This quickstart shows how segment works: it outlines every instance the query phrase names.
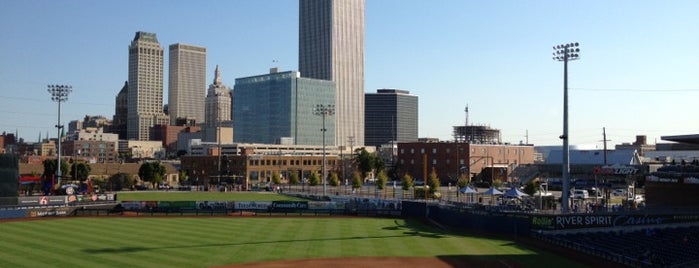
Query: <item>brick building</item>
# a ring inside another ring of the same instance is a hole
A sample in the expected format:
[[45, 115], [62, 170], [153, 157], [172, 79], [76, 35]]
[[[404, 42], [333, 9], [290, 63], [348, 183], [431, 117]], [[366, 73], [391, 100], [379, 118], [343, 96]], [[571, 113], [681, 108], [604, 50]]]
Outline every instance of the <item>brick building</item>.
[[396, 166], [400, 177], [407, 173], [418, 180], [423, 180], [434, 169], [442, 184], [455, 183], [461, 175], [468, 174], [472, 179], [486, 169], [499, 170], [504, 173], [505, 178], [517, 165], [534, 163], [534, 148], [530, 145], [488, 144], [476, 144], [461, 142], [415, 142], [413, 143], [398, 143], [397, 161]]

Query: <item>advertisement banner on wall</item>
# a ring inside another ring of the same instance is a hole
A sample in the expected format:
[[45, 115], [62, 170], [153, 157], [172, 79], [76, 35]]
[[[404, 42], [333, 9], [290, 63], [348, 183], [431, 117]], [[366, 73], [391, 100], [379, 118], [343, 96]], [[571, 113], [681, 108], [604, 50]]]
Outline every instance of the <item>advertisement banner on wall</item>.
[[272, 207], [272, 201], [236, 201], [234, 205], [235, 210], [266, 210]]
[[308, 204], [309, 209], [314, 210], [338, 210], [345, 209], [345, 204], [343, 203], [334, 202], [330, 201], [309, 201]]
[[91, 203], [100, 202], [100, 203], [105, 202], [115, 201], [115, 194], [90, 194], [86, 195], [67, 195], [67, 202], [73, 205], [86, 205]]
[[562, 230], [567, 229], [593, 228], [604, 227], [616, 227], [643, 226], [674, 223], [699, 222], [699, 214], [695, 215], [658, 215], [636, 214], [622, 214], [620, 215], [567, 215], [551, 216], [547, 215], [533, 216], [531, 218], [532, 229]]
[[67, 196], [31, 196], [27, 197], [18, 197], [18, 205], [23, 206], [30, 206], [53, 205], [65, 205], [67, 202]]
[[309, 208], [308, 201], [273, 201], [272, 203], [272, 207], [273, 209], [282, 210], [305, 210]]
[[32, 209], [26, 210], [26, 217], [39, 217], [60, 216], [68, 216], [68, 212], [70, 211], [70, 208], [66, 207], [60, 207], [58, 208], [52, 208], [36, 209]]
[[196, 208], [203, 210], [218, 210], [233, 209], [235, 205], [233, 201], [196, 201]]

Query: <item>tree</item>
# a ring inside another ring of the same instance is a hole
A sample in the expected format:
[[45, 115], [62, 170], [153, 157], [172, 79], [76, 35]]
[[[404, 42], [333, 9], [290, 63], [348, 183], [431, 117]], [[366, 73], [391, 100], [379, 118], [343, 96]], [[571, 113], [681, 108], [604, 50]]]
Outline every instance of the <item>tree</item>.
[[[44, 169], [44, 176], [48, 179], [50, 180], [56, 173], [56, 159], [46, 159], [42, 162]], [[69, 173], [68, 172], [69, 166], [68, 168], [68, 163], [65, 161], [61, 161], [61, 172], [62, 176], [64, 176]]]
[[429, 191], [430, 196], [432, 196], [437, 192], [438, 192], [440, 185], [440, 181], [437, 175], [435, 170], [433, 169], [428, 177], [427, 186], [429, 187], [428, 191]]
[[358, 172], [353, 172], [352, 179], [352, 188], [354, 189], [361, 188], [362, 186], [362, 182], [363, 182], [361, 174]]
[[538, 183], [533, 180], [530, 180], [525, 186], [523, 190], [526, 194], [533, 195], [535, 194], [538, 188]]
[[383, 170], [378, 173], [376, 181], [376, 189], [379, 191], [384, 190], [387, 182], [388, 181], [388, 177], [385, 170]]
[[272, 174], [272, 180], [273, 184], [277, 185], [281, 184], [281, 178], [280, 174], [276, 171], [275, 170]]
[[73, 162], [72, 166], [71, 167], [71, 175], [74, 180], [79, 180], [77, 181], [83, 182], [87, 179], [91, 171], [91, 168], [89, 164], [81, 162]]
[[376, 186], [378, 190], [381, 190], [385, 189], [386, 184], [388, 180], [388, 177], [384, 169], [378, 173], [376, 182]]
[[336, 187], [340, 185], [339, 177], [338, 176], [336, 172], [331, 172], [331, 173], [328, 180], [330, 185], [334, 187]]
[[370, 174], [374, 174], [374, 171], [379, 172], [385, 170], [385, 164], [381, 158], [376, 155], [376, 153], [369, 153], [365, 148], [361, 148], [357, 150], [355, 157], [355, 161], [361, 173], [361, 177], [366, 177]]
[[159, 162], [146, 162], [141, 165], [138, 173], [139, 177], [144, 181], [151, 182], [154, 186], [161, 183], [166, 173], [165, 167]]
[[189, 178], [189, 177], [186, 171], [182, 170], [180, 170], [179, 173], [179, 183], [182, 184], [186, 184], [188, 182]]
[[413, 177], [406, 173], [402, 178], [401, 181], [401, 185], [403, 192], [403, 196], [405, 193], [405, 192], [409, 190], [413, 187], [414, 183]]
[[117, 173], [109, 177], [108, 182], [110, 191], [121, 191], [121, 190], [126, 188], [126, 189], [130, 188], [131, 185], [127, 183], [128, 179], [128, 175], [124, 173]]
[[291, 172], [289, 180], [289, 183], [293, 185], [296, 185], [300, 182], [299, 178], [299, 174], [296, 172]]
[[316, 186], [320, 184], [320, 176], [316, 171], [312, 171], [310, 175], [309, 181], [309, 185], [312, 186]]
[[460, 190], [461, 189], [465, 187], [468, 186], [469, 182], [468, 178], [466, 174], [462, 174], [458, 180], [457, 181], [457, 186]]

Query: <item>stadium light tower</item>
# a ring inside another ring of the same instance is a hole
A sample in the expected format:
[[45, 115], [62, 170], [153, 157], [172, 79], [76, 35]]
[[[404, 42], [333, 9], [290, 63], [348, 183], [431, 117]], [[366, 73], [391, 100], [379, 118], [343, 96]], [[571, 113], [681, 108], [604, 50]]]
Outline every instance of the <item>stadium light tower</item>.
[[48, 85], [48, 91], [52, 96], [52, 100], [58, 103], [58, 121], [56, 126], [58, 135], [57, 142], [57, 150], [56, 181], [60, 186], [61, 174], [61, 131], [63, 127], [61, 124], [61, 102], [65, 102], [68, 98], [68, 94], [72, 91], [72, 86], [68, 85]]
[[563, 133], [560, 137], [563, 141], [562, 177], [562, 202], [561, 213], [568, 213], [569, 211], [570, 180], [569, 176], [570, 170], [569, 140], [568, 127], [568, 80], [567, 69], [568, 61], [576, 60], [579, 59], [579, 43], [575, 42], [576, 43], [571, 43], [554, 46], [553, 59], [564, 63], [564, 79], [563, 120]]
[[317, 115], [322, 116], [322, 128], [321, 128], [323, 144], [322, 155], [322, 174], [323, 194], [325, 197], [326, 193], [326, 145], [325, 134], [327, 130], [325, 124], [326, 116], [334, 115], [335, 111], [334, 105], [329, 105], [317, 104], [313, 111], [314, 114]]

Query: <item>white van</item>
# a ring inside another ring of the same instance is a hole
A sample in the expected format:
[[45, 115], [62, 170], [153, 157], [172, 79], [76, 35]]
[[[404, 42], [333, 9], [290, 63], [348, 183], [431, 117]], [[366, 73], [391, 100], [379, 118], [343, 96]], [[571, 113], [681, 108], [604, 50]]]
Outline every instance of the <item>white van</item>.
[[572, 189], [572, 198], [577, 199], [585, 199], [589, 198], [589, 194], [587, 190], [578, 189], [574, 189], [573, 191]]

